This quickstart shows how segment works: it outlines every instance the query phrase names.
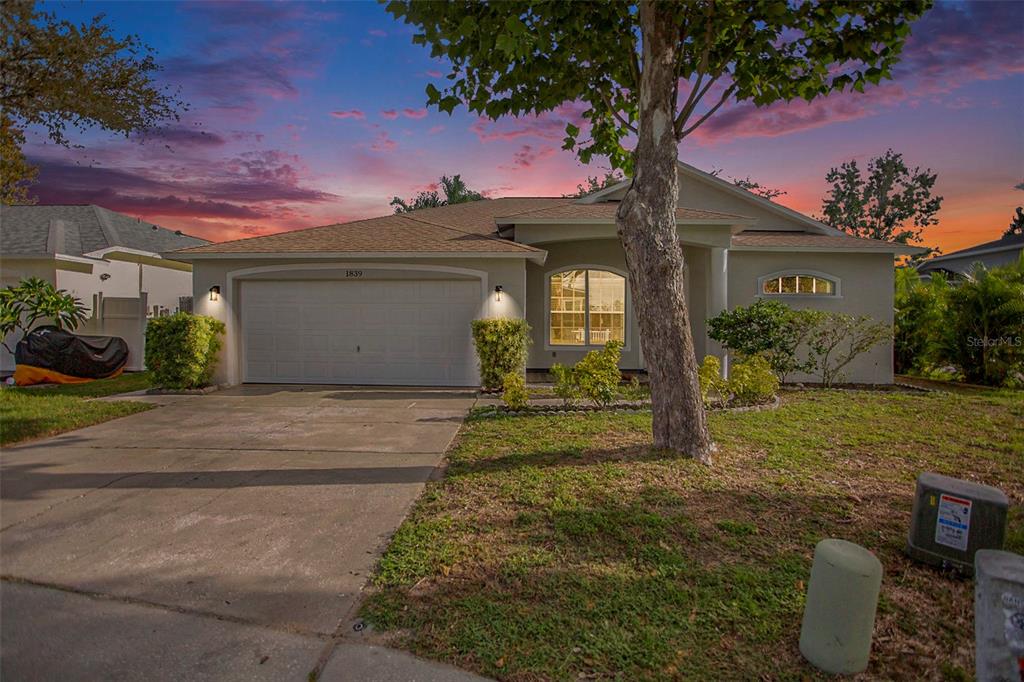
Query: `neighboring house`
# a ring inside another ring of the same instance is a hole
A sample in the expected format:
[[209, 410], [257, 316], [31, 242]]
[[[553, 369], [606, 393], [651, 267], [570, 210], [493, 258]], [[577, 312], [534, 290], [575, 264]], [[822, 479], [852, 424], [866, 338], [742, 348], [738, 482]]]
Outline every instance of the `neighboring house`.
[[[624, 254], [616, 234], [615, 214], [628, 180], [583, 198], [502, 198], [413, 211], [408, 213], [196, 247], [166, 255], [193, 263], [196, 311], [225, 321], [228, 333], [216, 380], [224, 382], [335, 383], [414, 385], [476, 385], [478, 374], [470, 334], [470, 320], [488, 316], [525, 317], [533, 331], [527, 367], [542, 370], [556, 363], [573, 363], [611, 338], [623, 340], [622, 369], [642, 369], [645, 363], [626, 277]], [[894, 256], [921, 253], [919, 248], [850, 236], [682, 163], [677, 218], [687, 264], [686, 285], [697, 355], [721, 351], [706, 336], [705, 318], [763, 297], [779, 298], [790, 304], [867, 315], [887, 324], [892, 323]], [[851, 364], [849, 381], [892, 382], [892, 345], [880, 345]]]
[[[0, 286], [15, 285], [25, 277], [39, 277], [77, 296], [88, 309], [91, 318], [79, 329], [78, 333], [120, 336], [128, 341], [130, 350], [129, 369], [141, 369], [143, 361], [143, 336], [146, 318], [178, 311], [182, 299], [192, 296], [192, 276], [190, 263], [164, 258], [160, 252], [209, 244], [206, 240], [196, 238], [93, 205], [0, 206]], [[2, 349], [2, 370], [12, 370], [14, 365], [12, 354]], [[10, 347], [17, 339], [8, 339]]]
[[919, 275], [930, 276], [934, 272], [942, 272], [951, 277], [961, 277], [969, 273], [978, 263], [989, 269], [1017, 263], [1024, 251], [1024, 235], [1008, 235], [996, 240], [988, 242], [923, 261], [917, 268]]

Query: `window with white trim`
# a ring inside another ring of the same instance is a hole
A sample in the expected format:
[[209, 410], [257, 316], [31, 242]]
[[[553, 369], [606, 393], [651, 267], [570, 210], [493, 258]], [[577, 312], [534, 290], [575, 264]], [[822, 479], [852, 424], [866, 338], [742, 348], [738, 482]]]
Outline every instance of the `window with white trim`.
[[572, 269], [552, 274], [549, 278], [549, 321], [548, 340], [550, 345], [577, 346], [602, 345], [611, 340], [625, 341], [626, 291], [625, 278], [613, 272], [596, 269]]
[[803, 295], [836, 296], [838, 292], [837, 280], [817, 274], [805, 273], [786, 273], [761, 278], [760, 293], [764, 295]]

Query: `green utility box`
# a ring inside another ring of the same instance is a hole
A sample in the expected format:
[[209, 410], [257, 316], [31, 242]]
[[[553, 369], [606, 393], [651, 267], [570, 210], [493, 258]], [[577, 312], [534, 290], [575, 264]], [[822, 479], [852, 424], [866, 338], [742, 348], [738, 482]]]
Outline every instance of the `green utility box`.
[[1008, 498], [1001, 490], [990, 486], [931, 473], [921, 473], [918, 479], [906, 552], [914, 559], [937, 566], [954, 569], [968, 575], [973, 574], [975, 553], [981, 549], [1002, 549], [1005, 535], [1008, 504]]

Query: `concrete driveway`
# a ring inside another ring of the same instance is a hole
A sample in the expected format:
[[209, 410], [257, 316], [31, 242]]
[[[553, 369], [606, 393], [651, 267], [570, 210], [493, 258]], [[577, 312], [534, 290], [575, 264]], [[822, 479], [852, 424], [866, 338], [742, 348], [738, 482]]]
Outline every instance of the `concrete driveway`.
[[394, 652], [364, 646], [352, 629], [359, 598], [378, 555], [438, 466], [476, 395], [468, 391], [251, 385], [207, 395], [178, 398], [158, 409], [3, 451], [0, 461], [0, 594], [3, 679], [87, 679], [133, 677], [144, 679], [305, 679], [309, 672], [323, 666], [324, 678], [342, 679], [366, 665], [360, 679], [462, 679], [462, 673], [428, 665]]

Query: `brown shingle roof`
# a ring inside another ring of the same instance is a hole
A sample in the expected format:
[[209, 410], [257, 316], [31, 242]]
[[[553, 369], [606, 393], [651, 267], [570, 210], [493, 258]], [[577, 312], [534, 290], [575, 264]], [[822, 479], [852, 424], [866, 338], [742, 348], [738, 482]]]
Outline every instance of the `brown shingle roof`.
[[542, 253], [540, 249], [483, 234], [466, 232], [413, 219], [407, 215], [396, 215], [261, 236], [186, 249], [176, 252], [181, 255], [213, 253], [369, 253], [392, 252], [442, 253], [460, 252], [481, 253]]
[[836, 250], [855, 249], [885, 251], [911, 254], [925, 251], [920, 248], [881, 240], [862, 238], [846, 235], [828, 235], [794, 231], [770, 231], [746, 230], [732, 237], [732, 247], [777, 248], [810, 248], [826, 250]]
[[433, 208], [421, 209], [402, 215], [421, 221], [474, 233], [492, 235], [496, 233], [495, 217], [524, 213], [530, 211], [569, 204], [576, 200], [569, 198], [538, 197], [507, 197], [495, 199], [457, 204]]
[[[495, 220], [501, 224], [511, 224], [525, 220], [533, 221], [552, 220], [592, 220], [606, 222], [614, 222], [618, 205], [614, 202], [583, 204], [577, 203], [573, 200], [563, 200], [559, 203], [514, 213], [498, 214]], [[729, 223], [753, 223], [756, 219], [746, 216], [691, 208], [681, 207], [676, 209], [677, 221], [684, 222], [691, 221], [695, 222], [710, 221]]]

